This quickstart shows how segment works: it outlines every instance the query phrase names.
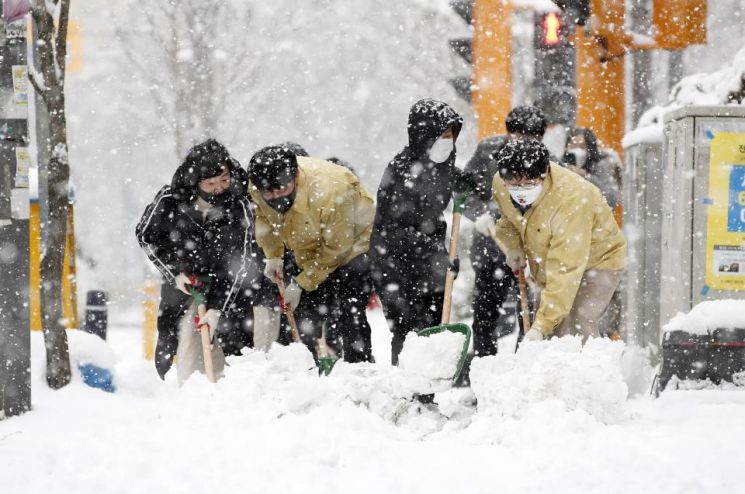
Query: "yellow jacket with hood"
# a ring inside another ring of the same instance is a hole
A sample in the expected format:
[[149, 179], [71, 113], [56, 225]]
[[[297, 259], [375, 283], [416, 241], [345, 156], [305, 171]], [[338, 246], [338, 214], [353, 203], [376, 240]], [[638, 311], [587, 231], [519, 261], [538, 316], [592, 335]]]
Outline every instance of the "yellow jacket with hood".
[[609, 270], [621, 270], [624, 266], [626, 242], [614, 218], [613, 213], [597, 187], [571, 171], [552, 163], [543, 184], [543, 191], [531, 206], [523, 215], [514, 205], [504, 182], [497, 173], [492, 183], [493, 197], [503, 214], [498, 221], [496, 237], [511, 251], [523, 250], [528, 260], [531, 271], [541, 289], [540, 305], [532, 326], [548, 337], [570, 312], [583, 275], [588, 269]]
[[293, 253], [297, 264], [302, 271], [294, 280], [304, 291], [313, 291], [335, 270], [368, 250], [375, 210], [373, 199], [354, 174], [346, 168], [323, 160], [297, 156], [298, 168], [296, 178], [296, 196], [291, 208], [284, 215], [270, 207], [262, 198], [260, 191], [249, 182], [249, 193], [257, 206], [255, 232], [257, 243], [263, 250], [267, 258], [279, 258], [283, 256], [285, 244]]

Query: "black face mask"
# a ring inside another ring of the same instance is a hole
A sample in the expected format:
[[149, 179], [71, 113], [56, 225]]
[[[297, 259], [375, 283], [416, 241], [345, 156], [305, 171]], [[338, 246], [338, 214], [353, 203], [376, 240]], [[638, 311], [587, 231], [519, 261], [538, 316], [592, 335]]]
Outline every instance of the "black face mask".
[[289, 210], [292, 206], [296, 197], [296, 190], [293, 190], [293, 192], [287, 196], [273, 199], [265, 200], [266, 203], [273, 209], [281, 214], [283, 214]]
[[208, 193], [198, 188], [197, 192], [198, 196], [213, 206], [224, 206], [230, 198], [230, 195], [228, 191], [225, 191], [219, 195], [213, 194]]

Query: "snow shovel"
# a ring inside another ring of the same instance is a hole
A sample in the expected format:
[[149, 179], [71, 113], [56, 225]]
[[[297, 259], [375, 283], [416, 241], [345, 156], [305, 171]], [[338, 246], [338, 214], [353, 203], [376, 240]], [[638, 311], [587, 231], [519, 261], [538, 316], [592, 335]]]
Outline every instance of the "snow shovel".
[[[318, 364], [320, 372], [324, 375], [329, 375], [335, 364], [339, 358], [331, 352], [327, 344], [323, 335], [317, 341]], [[288, 322], [290, 326], [292, 339], [294, 343], [301, 343], [300, 336], [293, 309], [284, 302], [285, 287], [284, 280], [278, 277], [277, 284], [282, 300], [282, 306], [287, 316]]]
[[[443, 312], [440, 325], [416, 331], [417, 335], [423, 337], [428, 337], [435, 334], [446, 332], [446, 331], [465, 335], [464, 341], [452, 380], [456, 381], [460, 375], [467, 357], [472, 331], [468, 325], [460, 323], [450, 323], [450, 317], [452, 298], [452, 291], [455, 278], [455, 273], [451, 270], [447, 271], [444, 292]], [[457, 256], [458, 243], [459, 239], [460, 222], [465, 202], [468, 196], [468, 191], [456, 196], [454, 200], [451, 235], [448, 259], [452, 263]]]
[[[209, 287], [209, 277], [199, 277], [197, 280], [198, 285], [189, 285], [189, 290], [197, 307], [198, 318], [201, 320], [206, 313], [205, 294]], [[208, 381], [212, 383], [216, 383], [211, 350], [212, 346], [209, 335], [209, 331], [202, 331], [197, 328], [200, 332], [203, 358], [205, 371]]]
[[[517, 271], [518, 279], [518, 283], [520, 295], [521, 309], [521, 315], [523, 322], [523, 333], [527, 332], [530, 328], [530, 320], [528, 300], [528, 294], [525, 276], [524, 273], [524, 268]], [[499, 250], [507, 256], [508, 251], [505, 245], [498, 238], [493, 238]]]
[[530, 324], [531, 326], [529, 311], [528, 298], [528, 294], [525, 277], [523, 268], [518, 271], [518, 283], [520, 295], [521, 309], [521, 315], [523, 322], [523, 334], [530, 330]]

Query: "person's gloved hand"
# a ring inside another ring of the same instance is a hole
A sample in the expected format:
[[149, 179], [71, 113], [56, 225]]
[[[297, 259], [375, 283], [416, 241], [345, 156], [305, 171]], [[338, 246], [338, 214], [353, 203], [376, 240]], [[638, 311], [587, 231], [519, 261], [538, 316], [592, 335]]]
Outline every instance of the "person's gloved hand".
[[538, 330], [534, 328], [531, 328], [525, 335], [525, 339], [529, 341], [539, 341], [543, 340], [543, 333]]
[[278, 278], [281, 279], [283, 275], [284, 262], [282, 258], [266, 258], [265, 261], [264, 275], [276, 284]]
[[482, 213], [476, 220], [474, 224], [477, 231], [483, 235], [493, 238], [496, 236], [496, 223], [493, 217], [488, 213]]
[[525, 268], [527, 264], [526, 258], [524, 253], [520, 250], [514, 250], [506, 253], [506, 263], [515, 273]]
[[185, 294], [190, 295], [189, 286], [192, 286], [196, 284], [196, 275], [189, 275], [184, 272], [182, 272], [177, 275], [175, 279], [175, 283], [178, 289]]
[[284, 302], [291, 310], [295, 310], [299, 304], [303, 291], [301, 287], [295, 283], [294, 279], [286, 289], [284, 296]]
[[210, 341], [212, 341], [214, 337], [215, 332], [218, 326], [218, 323], [221, 315], [221, 311], [214, 309], [210, 309], [205, 312], [203, 318], [198, 316], [196, 321], [197, 331], [201, 331], [207, 329]]
[[450, 271], [454, 273], [454, 279], [457, 279], [459, 273], [460, 265], [459, 258], [455, 257], [452, 261], [448, 261], [448, 271]]

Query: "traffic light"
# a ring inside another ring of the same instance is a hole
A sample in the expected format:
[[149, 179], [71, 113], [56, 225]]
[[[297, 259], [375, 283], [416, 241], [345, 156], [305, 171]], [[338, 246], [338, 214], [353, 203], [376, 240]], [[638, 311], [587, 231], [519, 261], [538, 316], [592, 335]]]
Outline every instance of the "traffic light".
[[560, 37], [562, 28], [561, 17], [557, 14], [553, 12], [543, 15], [543, 45], [546, 47], [553, 47], [559, 44], [561, 40]]
[[[465, 61], [469, 68], [469, 74], [456, 76], [448, 80], [460, 97], [470, 102], [471, 96], [472, 77], [470, 71], [473, 61], [472, 38], [456, 38], [449, 40], [450, 49]], [[453, 9], [469, 26], [472, 22], [473, 4], [474, 0], [451, 0], [450, 5]]]
[[573, 14], [567, 16], [565, 12], [535, 12], [534, 38], [535, 58], [535, 75], [534, 84], [535, 104], [545, 113], [549, 122], [570, 125], [574, 124], [576, 117], [576, 75], [575, 52], [574, 47], [569, 38], [574, 29], [574, 22], [566, 22], [570, 18], [574, 21], [577, 17]]

